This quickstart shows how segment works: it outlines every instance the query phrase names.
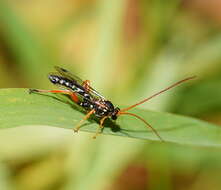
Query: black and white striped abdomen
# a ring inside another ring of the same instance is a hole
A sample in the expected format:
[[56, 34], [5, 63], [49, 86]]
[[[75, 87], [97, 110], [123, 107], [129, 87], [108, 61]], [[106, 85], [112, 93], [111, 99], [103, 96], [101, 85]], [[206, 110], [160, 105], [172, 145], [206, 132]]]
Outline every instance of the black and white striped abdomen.
[[49, 75], [49, 77], [48, 77], [50, 81], [54, 84], [63, 86], [70, 89], [79, 94], [87, 98], [90, 98], [90, 94], [87, 93], [83, 87], [76, 82], [74, 81], [61, 76], [55, 75]]
[[60, 76], [54, 75], [49, 75], [49, 77], [48, 77], [50, 81], [54, 84], [63, 86], [69, 88], [74, 89], [76, 86], [76, 84], [72, 81], [66, 78]]

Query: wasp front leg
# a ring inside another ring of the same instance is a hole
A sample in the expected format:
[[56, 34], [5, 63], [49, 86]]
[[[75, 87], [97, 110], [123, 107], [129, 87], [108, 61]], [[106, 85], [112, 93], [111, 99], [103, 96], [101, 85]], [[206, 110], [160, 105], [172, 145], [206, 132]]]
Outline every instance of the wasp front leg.
[[95, 135], [93, 137], [95, 140], [97, 136], [101, 133], [103, 128], [104, 128], [103, 124], [104, 122], [108, 117], [109, 116], [105, 116], [100, 120], [100, 124], [96, 131]]
[[91, 111], [87, 113], [83, 119], [79, 122], [73, 130], [75, 131], [73, 132], [78, 132], [82, 125], [84, 121], [86, 121], [91, 115], [95, 113], [95, 111], [93, 108]]

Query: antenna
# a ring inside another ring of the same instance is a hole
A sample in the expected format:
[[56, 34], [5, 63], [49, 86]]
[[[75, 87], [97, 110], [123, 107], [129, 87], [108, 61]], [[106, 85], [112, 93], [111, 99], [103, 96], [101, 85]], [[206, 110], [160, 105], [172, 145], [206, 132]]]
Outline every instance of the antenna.
[[159, 139], [163, 142], [164, 140], [162, 138], [154, 128], [147, 122], [141, 117], [135, 114], [127, 112], [120, 112], [119, 115], [121, 115], [125, 114], [126, 115], [130, 115], [135, 117], [140, 120], [144, 122], [147, 126], [148, 127], [156, 134], [156, 137], [157, 135]]
[[128, 111], [129, 110], [148, 101], [153, 98], [165, 92], [166, 91], [170, 90], [170, 89], [179, 85], [180, 85], [180, 84], [193, 79], [197, 77], [195, 76], [191, 76], [193, 77], [189, 77], [179, 81], [160, 91], [145, 99], [137, 103], [126, 108], [120, 110], [119, 114], [122, 112]]
[[135, 117], [145, 123], [147, 127], [149, 127], [158, 137], [162, 142], [163, 140], [156, 130], [148, 123], [141, 117], [137, 115], [132, 113], [126, 112], [127, 111], [139, 105], [144, 103], [153, 98], [171, 89], [172, 88], [177, 86], [180, 85], [180, 84], [192, 79], [196, 78], [196, 76], [191, 76], [193, 77], [189, 77], [179, 81], [158, 92], [147, 98], [137, 103], [126, 108], [120, 110], [117, 114], [118, 116], [121, 115], [129, 115]]

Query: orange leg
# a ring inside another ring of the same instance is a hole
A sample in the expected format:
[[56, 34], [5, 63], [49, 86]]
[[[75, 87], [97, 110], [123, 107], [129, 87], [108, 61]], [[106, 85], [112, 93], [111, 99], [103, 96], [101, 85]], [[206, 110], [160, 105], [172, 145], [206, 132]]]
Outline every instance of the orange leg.
[[68, 90], [43, 90], [33, 89], [29, 89], [29, 93], [37, 92], [42, 93], [55, 93], [68, 94], [74, 102], [78, 103], [79, 100], [76, 94]]
[[91, 111], [87, 113], [83, 119], [79, 122], [73, 130], [75, 131], [73, 132], [78, 132], [78, 131], [80, 128], [83, 122], [89, 118], [94, 112], [95, 114], [95, 110], [93, 108]]
[[101, 130], [104, 128], [103, 124], [106, 118], [107, 120], [108, 116], [104, 116], [100, 121], [100, 123], [99, 127], [98, 127], [96, 132], [94, 136], [93, 137], [95, 140], [96, 138], [99, 134], [100, 132], [101, 134]]
[[90, 90], [90, 81], [89, 80], [85, 80], [82, 85], [86, 90], [88, 93]]

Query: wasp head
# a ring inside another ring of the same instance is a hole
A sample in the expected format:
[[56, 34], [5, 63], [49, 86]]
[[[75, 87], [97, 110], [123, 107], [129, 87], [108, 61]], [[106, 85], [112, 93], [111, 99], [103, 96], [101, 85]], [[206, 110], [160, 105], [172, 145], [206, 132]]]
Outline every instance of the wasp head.
[[118, 112], [120, 111], [120, 108], [116, 107], [115, 109], [114, 107], [113, 113], [112, 111], [111, 118], [114, 120], [116, 120], [118, 116]]

